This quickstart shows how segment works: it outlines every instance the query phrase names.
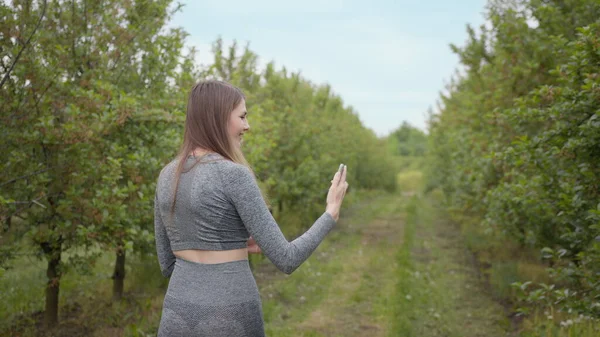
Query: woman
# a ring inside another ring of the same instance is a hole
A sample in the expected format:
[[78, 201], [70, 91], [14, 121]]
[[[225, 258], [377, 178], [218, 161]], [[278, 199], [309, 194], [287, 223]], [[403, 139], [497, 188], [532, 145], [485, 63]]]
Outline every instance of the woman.
[[178, 157], [163, 168], [158, 179], [155, 200], [155, 234], [158, 259], [163, 276], [171, 278], [165, 297], [158, 336], [264, 336], [263, 317], [258, 289], [249, 266], [248, 253], [262, 252], [283, 272], [290, 274], [310, 256], [338, 220], [340, 208], [348, 187], [345, 165], [335, 174], [328, 193], [326, 210], [306, 232], [292, 242], [287, 241], [270, 213], [252, 172], [241, 151], [242, 136], [249, 130], [244, 96], [239, 89], [227, 83], [218, 81], [203, 81], [193, 87], [188, 102], [183, 143]]

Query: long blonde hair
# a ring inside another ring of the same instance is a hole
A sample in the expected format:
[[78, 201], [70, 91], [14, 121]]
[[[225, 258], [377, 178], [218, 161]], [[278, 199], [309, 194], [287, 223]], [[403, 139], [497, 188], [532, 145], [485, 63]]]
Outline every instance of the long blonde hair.
[[[209, 151], [217, 153], [227, 159], [245, 166], [251, 169], [240, 148], [233, 145], [228, 135], [228, 124], [231, 112], [246, 98], [240, 89], [226, 82], [214, 80], [199, 81], [191, 90], [188, 99], [183, 141], [177, 156], [178, 165], [175, 174], [174, 195], [171, 207], [171, 217], [174, 213], [178, 187], [181, 175], [184, 171], [186, 160], [190, 152], [199, 147]], [[186, 172], [190, 170], [200, 162], [199, 158]]]

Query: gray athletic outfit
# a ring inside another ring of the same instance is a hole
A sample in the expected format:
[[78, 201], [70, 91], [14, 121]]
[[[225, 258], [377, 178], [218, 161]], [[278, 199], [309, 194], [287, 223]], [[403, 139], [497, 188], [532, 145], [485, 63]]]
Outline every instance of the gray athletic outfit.
[[158, 179], [155, 200], [155, 234], [157, 254], [162, 274], [170, 279], [164, 301], [158, 336], [264, 336], [263, 317], [258, 289], [247, 260], [213, 264], [202, 264], [178, 258], [172, 252], [185, 249], [226, 250], [245, 248], [250, 235], [254, 238], [264, 254], [281, 271], [290, 274], [310, 256], [334, 225], [336, 220], [325, 211], [305, 233], [291, 242], [287, 241], [269, 211], [251, 171], [245, 166], [232, 162], [215, 153], [209, 153], [200, 159], [200, 163], [191, 168], [198, 158], [189, 156], [180, 179], [174, 215], [171, 224], [170, 209], [173, 198], [173, 185], [177, 161], [173, 161], [162, 169]]

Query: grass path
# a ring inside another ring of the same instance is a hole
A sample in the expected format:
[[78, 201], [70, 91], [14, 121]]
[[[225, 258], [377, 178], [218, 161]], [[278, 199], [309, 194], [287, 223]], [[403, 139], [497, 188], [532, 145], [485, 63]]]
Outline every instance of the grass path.
[[394, 280], [391, 274], [394, 268], [389, 268], [388, 263], [393, 263], [393, 253], [402, 240], [403, 230], [401, 221], [393, 221], [392, 216], [397, 214], [399, 206], [395, 198], [388, 198], [383, 200], [382, 214], [370, 221], [357, 233], [359, 240], [344, 252], [344, 259], [341, 273], [336, 276], [335, 284], [330, 288], [320, 305], [303, 321], [298, 325], [299, 331], [306, 335], [341, 336], [386, 336], [386, 325], [383, 319], [385, 316], [379, 314], [377, 305], [384, 293], [385, 288], [392, 289]]
[[[375, 260], [373, 249], [375, 243], [387, 234], [396, 241], [402, 234], [402, 227], [390, 228], [386, 219], [379, 219], [380, 215], [390, 214], [398, 206], [396, 197], [392, 195], [385, 195], [377, 199], [358, 205], [354, 209], [347, 211], [341, 221], [317, 250], [296, 272], [289, 276], [281, 274], [268, 264], [254, 272], [262, 295], [267, 334], [273, 336], [341, 336], [364, 335], [359, 332], [369, 330], [369, 335], [382, 330], [382, 325], [375, 319], [371, 301], [365, 296], [374, 285], [375, 277], [371, 273], [369, 264], [381, 266], [386, 258], [382, 256]], [[387, 280], [392, 280], [391, 276], [383, 278]]]
[[431, 200], [412, 197], [407, 210], [407, 226], [411, 229], [410, 238], [410, 259], [404, 270], [399, 271], [406, 279], [403, 284], [407, 285], [404, 297], [409, 314], [410, 323], [405, 332], [397, 336], [434, 336], [463, 337], [513, 336], [511, 322], [507, 317], [504, 307], [490, 297], [472, 262], [471, 254], [467, 250], [457, 227], [447, 222], [439, 210], [432, 206]]
[[344, 217], [336, 229], [318, 250], [300, 269], [290, 276], [273, 276], [277, 273], [268, 269], [257, 271], [256, 275], [263, 298], [267, 335], [272, 336], [459, 336], [510, 336], [510, 322], [505, 316], [504, 309], [487, 295], [457, 233], [441, 219], [429, 202], [412, 195], [385, 195], [359, 210]]

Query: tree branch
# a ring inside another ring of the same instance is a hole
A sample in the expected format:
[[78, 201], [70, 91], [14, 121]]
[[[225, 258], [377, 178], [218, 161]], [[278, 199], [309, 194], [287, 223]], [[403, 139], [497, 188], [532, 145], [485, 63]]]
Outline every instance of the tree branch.
[[19, 177], [15, 178], [1, 184], [0, 183], [0, 187], [10, 184], [19, 180], [24, 179], [37, 174], [42, 173], [49, 170], [49, 168], [44, 168], [46, 169], [39, 170], [29, 174]]
[[17, 55], [11, 66], [0, 83], [0, 88], [3, 88], [2, 87], [7, 80], [19, 59], [23, 51], [27, 48], [30, 43], [32, 38], [40, 26], [43, 19], [44, 18], [47, 6], [47, 0], [44, 0], [44, 5], [42, 13], [34, 30], [31, 34], [26, 42]]
[[[1, 222], [4, 222], [9, 218], [13, 216], [18, 216], [19, 213], [28, 208], [33, 204], [41, 205], [45, 208], [48, 207], [42, 204], [38, 201], [44, 198], [49, 198], [53, 196], [54, 195], [46, 195], [40, 197], [36, 199], [33, 199], [28, 203], [24, 206], [18, 209], [4, 217], [0, 219]], [[59, 193], [55, 194], [56, 195]]]

